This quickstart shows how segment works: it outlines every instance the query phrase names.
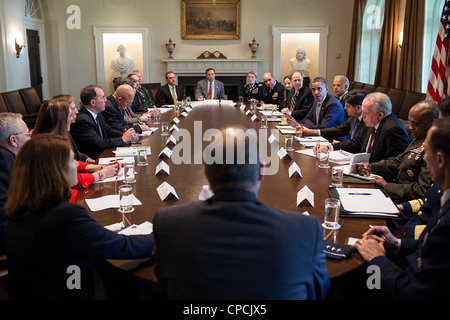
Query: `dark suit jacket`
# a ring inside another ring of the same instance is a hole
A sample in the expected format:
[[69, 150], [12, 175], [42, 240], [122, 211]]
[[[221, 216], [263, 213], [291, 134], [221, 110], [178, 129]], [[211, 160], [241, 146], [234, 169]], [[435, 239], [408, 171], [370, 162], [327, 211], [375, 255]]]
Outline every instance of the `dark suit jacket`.
[[450, 247], [450, 201], [447, 201], [442, 208], [442, 213], [439, 212], [440, 206], [439, 201], [436, 201], [436, 205], [432, 211], [432, 216], [423, 232], [418, 240], [408, 239], [403, 238], [401, 241], [400, 251], [398, 256], [404, 259], [406, 267], [401, 267], [388, 258], [384, 256], [377, 257], [370, 261], [371, 265], [379, 266], [381, 270], [380, 281], [381, 279], [381, 290], [371, 290], [377, 292], [385, 300], [397, 299], [406, 300], [446, 300], [450, 299], [450, 277], [448, 276], [450, 272], [450, 250], [446, 250]]
[[[337, 138], [345, 135], [348, 139], [341, 142], [335, 145], [340, 146], [335, 149], [344, 149], [347, 140], [351, 140], [351, 135], [358, 119], [358, 117], [350, 117], [339, 126], [322, 129], [320, 130], [321, 136], [325, 138], [330, 141], [339, 139]], [[360, 134], [365, 134], [369, 130], [365, 124], [363, 119], [361, 118], [357, 127], [354, 133], [354, 137]]]
[[310, 88], [303, 86], [299, 91], [295, 101], [294, 108], [291, 110], [290, 108], [292, 99], [294, 97], [296, 90], [292, 89], [289, 91], [285, 106], [284, 107], [290, 109], [291, 113], [291, 116], [295, 119], [299, 121], [303, 120], [309, 112], [313, 105], [314, 101], [314, 97], [312, 93]]
[[[158, 90], [156, 96], [156, 107], [160, 107], [164, 105], [173, 105], [174, 101], [169, 87], [167, 83], [166, 85], [161, 86]], [[184, 98], [184, 91], [183, 87], [176, 85], [175, 88], [177, 99], [180, 103]]]
[[267, 104], [273, 104], [278, 105], [280, 110], [282, 109], [284, 105], [285, 95], [285, 86], [280, 83], [280, 82], [276, 81], [273, 89], [272, 89], [265, 85], [265, 94], [264, 103]]
[[10, 180], [10, 178], [15, 158], [15, 155], [10, 151], [5, 148], [0, 147], [0, 254], [5, 254], [5, 227], [6, 225], [5, 210], [4, 206], [8, 196], [8, 191]]
[[[197, 86], [195, 92], [195, 99], [198, 100], [198, 98], [203, 96], [206, 99], [208, 96], [208, 92], [209, 88], [208, 85], [208, 81], [207, 79], [203, 79], [197, 82]], [[224, 88], [224, 84], [220, 81], [216, 79], [214, 81], [214, 85], [215, 89], [214, 96], [212, 99], [223, 99], [225, 94]]]
[[[110, 259], [131, 259], [147, 257], [151, 256], [154, 244], [153, 235], [127, 236], [121, 235], [111, 231], [96, 223], [81, 206], [67, 202], [58, 203], [52, 202], [46, 202], [41, 209], [31, 215], [21, 218], [8, 221], [7, 228], [8, 266], [12, 297], [20, 299], [66, 299], [93, 298], [94, 281], [93, 276], [93, 258]], [[69, 290], [66, 284], [73, 271], [68, 272], [68, 266], [76, 266], [80, 268], [78, 273], [81, 277], [81, 289]]]
[[79, 151], [86, 154], [93, 159], [95, 159], [106, 149], [124, 146], [125, 144], [122, 138], [122, 132], [112, 129], [106, 122], [101, 113], [97, 114], [101, 128], [102, 128], [103, 138], [101, 136], [97, 125], [91, 113], [84, 107], [82, 107], [77, 115], [75, 123], [72, 124], [70, 130], [73, 140], [74, 140]]
[[423, 197], [431, 185], [431, 175], [424, 159], [425, 150], [423, 149], [424, 137], [414, 141], [401, 153], [394, 157], [390, 157], [387, 159], [372, 163], [371, 168], [372, 172], [381, 176], [387, 181], [386, 185], [384, 189], [389, 195], [395, 203], [399, 203]]
[[335, 97], [327, 93], [327, 95], [323, 101], [319, 115], [318, 124], [316, 123], [316, 119], [317, 101], [314, 99], [313, 105], [303, 121], [302, 120], [302, 124], [308, 128], [313, 129], [323, 129], [338, 126], [344, 122], [344, 111], [341, 104], [339, 102]]
[[329, 285], [328, 273], [324, 265], [325, 259], [323, 251], [321, 226], [319, 220], [305, 215], [267, 207], [256, 199], [252, 193], [242, 190], [226, 190], [217, 194], [207, 201], [161, 209], [157, 212], [153, 221], [156, 247], [155, 254], [155, 271], [160, 282], [166, 288], [169, 299], [231, 299], [235, 300], [248, 299], [260, 300], [265, 299], [319, 299], [324, 297]]
[[124, 119], [124, 110], [120, 109], [117, 103], [112, 95], [109, 95], [105, 104], [105, 109], [102, 114], [107, 124], [112, 128], [118, 131], [124, 132], [122, 131], [129, 129], [131, 125], [127, 124]]

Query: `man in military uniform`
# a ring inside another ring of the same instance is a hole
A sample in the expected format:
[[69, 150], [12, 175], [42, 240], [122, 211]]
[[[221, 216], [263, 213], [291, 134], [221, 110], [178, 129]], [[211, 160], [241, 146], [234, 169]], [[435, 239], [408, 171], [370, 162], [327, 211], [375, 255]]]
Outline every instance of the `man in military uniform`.
[[257, 102], [264, 101], [265, 95], [264, 87], [263, 84], [257, 82], [257, 77], [256, 72], [252, 71], [249, 71], [247, 75], [247, 84], [244, 85], [244, 101], [247, 102]]
[[139, 104], [136, 108], [135, 112], [139, 114], [142, 113], [147, 112], [149, 108], [153, 108], [155, 104], [152, 100], [150, 94], [146, 88], [142, 86], [142, 74], [139, 70], [135, 70], [134, 69], [133, 74], [137, 75], [139, 80], [139, 86], [136, 90], [136, 95], [138, 99], [139, 103]]
[[381, 177], [375, 177], [376, 184], [384, 188], [394, 202], [399, 203], [419, 198], [425, 196], [426, 191], [430, 188], [431, 182], [431, 177], [423, 157], [425, 151], [424, 146], [424, 142], [426, 135], [434, 120], [438, 118], [439, 111], [435, 102], [430, 100], [424, 100], [413, 106], [410, 110], [408, 118], [410, 122], [409, 130], [413, 136], [413, 140], [404, 152], [394, 157], [368, 164], [362, 164], [369, 170], [359, 169], [361, 174], [366, 174], [370, 172]]

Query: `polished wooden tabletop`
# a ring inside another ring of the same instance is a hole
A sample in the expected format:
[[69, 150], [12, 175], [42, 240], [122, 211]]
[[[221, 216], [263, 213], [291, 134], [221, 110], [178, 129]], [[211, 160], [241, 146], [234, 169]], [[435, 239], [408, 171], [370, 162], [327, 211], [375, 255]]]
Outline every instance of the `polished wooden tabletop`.
[[[157, 130], [150, 136], [141, 138], [141, 146], [151, 146], [151, 155], [148, 159], [148, 166], [136, 166], [136, 181], [133, 185], [135, 195], [143, 204], [136, 206], [134, 212], [126, 217], [131, 224], [139, 224], [146, 221], [152, 222], [154, 215], [159, 208], [170, 206], [176, 206], [194, 201], [198, 201], [198, 197], [203, 185], [208, 184], [203, 172], [203, 164], [194, 164], [194, 156], [191, 156], [191, 164], [174, 164], [171, 158], [159, 159], [158, 155], [166, 147], [167, 137], [161, 136], [161, 130]], [[277, 160], [279, 167], [276, 174], [265, 176], [257, 197], [267, 206], [276, 207], [300, 213], [305, 211], [323, 221], [325, 199], [330, 197], [328, 191], [331, 181], [331, 169], [318, 168], [318, 159], [294, 152], [287, 152], [292, 159], [281, 159], [277, 156], [272, 158]], [[177, 117], [181, 121], [176, 125], [180, 129], [185, 129], [191, 133], [192, 139], [191, 143], [194, 147], [194, 135], [198, 140], [200, 124], [201, 134], [210, 128], [219, 129], [232, 125], [259, 130], [261, 123], [252, 119], [253, 113], [245, 114], [249, 107], [247, 104], [244, 111], [237, 105], [205, 105], [193, 107], [186, 117]], [[119, 182], [98, 183], [86, 189], [78, 190], [77, 203], [86, 208], [97, 222], [103, 225], [108, 225], [122, 221], [122, 216], [117, 209], [109, 209], [91, 212], [84, 199], [89, 198], [95, 198], [112, 194], [117, 194], [119, 186], [125, 182]], [[385, 224], [385, 220], [379, 219], [353, 218], [339, 218], [341, 227], [338, 231], [323, 230], [324, 239], [341, 244], [349, 237], [354, 237], [358, 238], [374, 224]], [[350, 272], [363, 266], [364, 262], [356, 251], [350, 258], [340, 261], [327, 259], [326, 265], [331, 280], [344, 276]], [[135, 268], [139, 264], [135, 261], [114, 261], [115, 265], [133, 270], [134, 275], [156, 283], [152, 263], [144, 263], [145, 267]], [[161, 201], [156, 188], [165, 181], [173, 187], [180, 199]], [[314, 206], [297, 206], [297, 194], [306, 185], [314, 194]], [[155, 169], [162, 159], [170, 166], [170, 175], [155, 175]], [[301, 169], [302, 177], [289, 177], [288, 169], [294, 161]], [[163, 113], [161, 121], [172, 121], [175, 117], [174, 109]], [[104, 151], [99, 158], [115, 156], [112, 149]], [[279, 122], [268, 122], [268, 128], [269, 135]], [[279, 146], [284, 147], [284, 140], [286, 136], [278, 134]], [[304, 149], [302, 145], [294, 139], [294, 150]], [[344, 185], [344, 187], [370, 187], [367, 185]], [[260, 113], [257, 109], [253, 112], [259, 119]]]

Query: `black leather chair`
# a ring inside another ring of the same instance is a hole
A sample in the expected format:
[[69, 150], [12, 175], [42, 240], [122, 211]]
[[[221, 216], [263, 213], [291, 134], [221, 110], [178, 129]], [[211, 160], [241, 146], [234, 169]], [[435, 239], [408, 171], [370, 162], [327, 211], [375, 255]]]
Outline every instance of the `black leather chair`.
[[398, 117], [401, 119], [408, 119], [409, 111], [414, 105], [421, 101], [426, 100], [426, 95], [427, 94], [419, 92], [409, 91], [405, 94], [402, 105], [401, 105]]
[[30, 87], [28, 88], [20, 89], [19, 92], [28, 114], [38, 114], [42, 103], [34, 87]]
[[34, 128], [35, 123], [37, 118], [37, 113], [30, 114], [27, 110], [24, 103], [18, 90], [14, 90], [16, 91], [12, 91], [1, 93], [4, 100], [8, 110], [11, 112], [18, 113], [22, 114], [24, 121], [30, 129]]

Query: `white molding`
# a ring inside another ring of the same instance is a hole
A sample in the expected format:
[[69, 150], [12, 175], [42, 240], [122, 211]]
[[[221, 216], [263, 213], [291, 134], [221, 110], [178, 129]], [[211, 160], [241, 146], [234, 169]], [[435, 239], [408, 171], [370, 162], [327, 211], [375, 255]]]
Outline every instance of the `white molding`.
[[167, 71], [173, 71], [177, 76], [204, 75], [207, 68], [214, 68], [217, 75], [246, 75], [251, 70], [258, 71], [258, 64], [263, 60], [249, 59], [163, 59], [162, 62], [167, 64]]
[[142, 33], [143, 65], [143, 70], [141, 70], [144, 79], [148, 79], [148, 82], [152, 82], [149, 71], [151, 58], [150, 56], [151, 30], [151, 26], [93, 26], [93, 32], [95, 43], [96, 64], [97, 84], [105, 89], [106, 84], [103, 51], [104, 53], [103, 34], [110, 33]]
[[273, 45], [273, 68], [272, 75], [277, 79], [281, 79], [281, 33], [319, 33], [319, 60], [318, 71], [321, 76], [326, 77], [327, 65], [327, 46], [328, 40], [329, 26], [280, 26], [272, 25]]

